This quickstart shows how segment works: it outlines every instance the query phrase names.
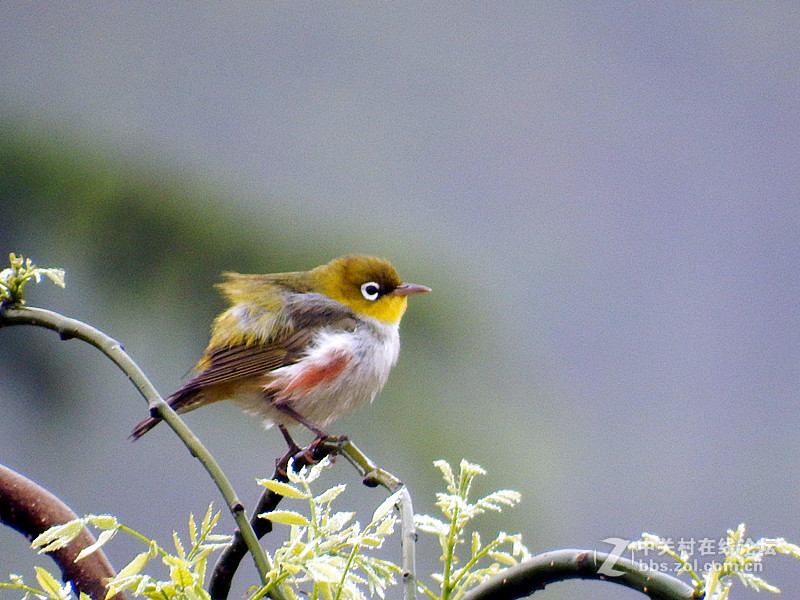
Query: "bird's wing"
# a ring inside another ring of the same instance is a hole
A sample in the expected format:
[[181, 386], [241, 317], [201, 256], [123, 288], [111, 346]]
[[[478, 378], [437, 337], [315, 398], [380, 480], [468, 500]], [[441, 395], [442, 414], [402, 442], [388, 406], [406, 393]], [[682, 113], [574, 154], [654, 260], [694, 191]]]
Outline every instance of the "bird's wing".
[[320, 293], [292, 294], [285, 302], [280, 321], [276, 326], [271, 337], [261, 342], [211, 348], [207, 354], [207, 366], [192, 379], [170, 396], [168, 402], [174, 408], [183, 412], [190, 410], [202, 402], [200, 395], [205, 388], [222, 384], [231, 384], [252, 378], [260, 377], [277, 368], [296, 362], [318, 331], [324, 328], [347, 330], [354, 330], [357, 322], [355, 315], [348, 307]]

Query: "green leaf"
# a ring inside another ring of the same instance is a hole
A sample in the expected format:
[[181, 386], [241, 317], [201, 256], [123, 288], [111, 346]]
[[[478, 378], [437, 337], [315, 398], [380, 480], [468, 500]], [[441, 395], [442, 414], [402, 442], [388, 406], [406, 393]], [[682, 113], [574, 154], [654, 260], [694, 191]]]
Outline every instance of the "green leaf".
[[113, 529], [119, 527], [119, 524], [115, 516], [110, 515], [88, 515], [85, 520], [92, 525], [100, 529]]
[[774, 593], [780, 593], [780, 589], [770, 584], [764, 579], [754, 575], [751, 573], [746, 573], [737, 572], [735, 573], [745, 585], [754, 589], [768, 591]]
[[74, 540], [84, 530], [84, 519], [76, 519], [60, 525], [58, 525], [50, 528], [35, 538], [31, 544], [32, 549], [39, 548], [38, 553], [47, 553], [62, 548]]
[[390, 516], [379, 523], [378, 525], [374, 530], [374, 535], [381, 539], [386, 538], [394, 532], [394, 527], [397, 521], [397, 518], [393, 516]]
[[258, 479], [258, 483], [273, 492], [287, 498], [300, 499], [307, 498], [307, 494], [303, 491], [290, 484], [271, 479]]
[[386, 498], [376, 509], [373, 514], [371, 523], [375, 523], [381, 520], [398, 504], [399, 498], [403, 490], [401, 489]]
[[[198, 536], [197, 528], [193, 513], [191, 511], [189, 515], [188, 528], [190, 541], [193, 546], [196, 545]], [[177, 535], [173, 531], [173, 535], [177, 540]]]
[[315, 591], [317, 591], [321, 594], [322, 600], [335, 600], [334, 588], [329, 582], [317, 581], [315, 587]]
[[62, 597], [62, 588], [58, 581], [45, 569], [35, 565], [36, 578], [42, 590], [52, 597]]
[[478, 532], [473, 532], [472, 537], [471, 551], [471, 555], [474, 557], [477, 555], [481, 548], [481, 541], [480, 536]]
[[206, 533], [213, 529], [218, 521], [221, 513], [217, 510], [216, 514], [213, 510], [213, 503], [214, 502], [210, 503], [206, 513], [204, 516], [201, 528], [204, 533]]
[[294, 511], [282, 510], [278, 510], [259, 514], [259, 518], [266, 518], [274, 522], [291, 525], [311, 526], [311, 523], [307, 518], [301, 514]]
[[345, 491], [346, 487], [343, 483], [332, 487], [324, 492], [318, 496], [314, 498], [315, 502], [320, 505], [325, 504], [329, 504], [338, 497], [341, 493]]
[[345, 512], [336, 512], [328, 518], [324, 529], [329, 533], [340, 532], [354, 516], [355, 517], [356, 512]]
[[[185, 558], [185, 551], [183, 546], [176, 531], [173, 531], [173, 542], [177, 553], [180, 558]], [[196, 534], [195, 536], [191, 536], [196, 540]], [[190, 531], [193, 529], [190, 525]], [[190, 518], [191, 520], [191, 513]]]
[[489, 510], [500, 512], [502, 508], [502, 505], [508, 506], [512, 506], [518, 503], [521, 499], [521, 494], [512, 490], [499, 490], [482, 498], [476, 502], [476, 506]]
[[490, 557], [498, 562], [507, 566], [513, 566], [517, 564], [516, 559], [512, 555], [505, 552], [497, 551], [493, 551], [488, 553]]
[[53, 268], [39, 268], [35, 270], [37, 283], [41, 280], [41, 276], [44, 276], [56, 285], [62, 288], [65, 288], [65, 272], [63, 269]]
[[170, 568], [170, 577], [173, 583], [180, 588], [186, 588], [193, 585], [194, 581], [191, 572], [187, 569], [185, 565], [178, 565]]
[[443, 460], [438, 460], [433, 463], [442, 473], [444, 479], [447, 485], [448, 489], [451, 493], [455, 493], [457, 486], [455, 480], [454, 474], [451, 467], [447, 461]]
[[24, 304], [24, 288], [31, 279], [39, 283], [43, 276], [49, 279], [60, 287], [64, 287], [64, 270], [58, 269], [38, 268], [30, 259], [10, 253], [9, 258], [11, 267], [0, 271], [0, 301], [9, 300], [14, 303]]
[[414, 523], [417, 529], [428, 533], [437, 534], [435, 535], [445, 534], [449, 531], [449, 527], [442, 521], [434, 517], [427, 515], [414, 515]]
[[209, 528], [213, 526], [214, 517], [213, 508], [213, 502], [209, 504], [209, 505], [205, 514], [204, 515], [203, 520], [201, 524], [201, 531], [205, 531], [209, 530]]
[[470, 462], [465, 459], [461, 459], [459, 467], [460, 467], [460, 477], [468, 477], [471, 479], [478, 475], [486, 475], [486, 471], [479, 465], [475, 463]]
[[[317, 480], [321, 475], [323, 471], [331, 465], [331, 460], [329, 456], [319, 462], [313, 465], [309, 468], [305, 468], [301, 469], [299, 475], [301, 479], [310, 484]], [[291, 481], [291, 474], [290, 479]]]
[[114, 579], [117, 580], [121, 580], [131, 576], [139, 574], [149, 561], [152, 556], [151, 551], [147, 551], [139, 554], [124, 567], [120, 571]]
[[383, 537], [364, 536], [366, 537], [361, 538], [360, 541], [361, 546], [367, 547], [378, 548], [382, 545], [383, 541]]
[[209, 554], [216, 549], [223, 548], [228, 545], [203, 545], [200, 550], [195, 553], [192, 559], [193, 563], [197, 564], [205, 561]]
[[343, 574], [342, 570], [323, 559], [309, 561], [306, 565], [306, 569], [315, 581], [319, 581], [331, 583], [340, 583]]
[[102, 530], [99, 534], [96, 541], [92, 544], [81, 550], [75, 558], [75, 562], [81, 560], [99, 549], [109, 541], [116, 535], [118, 528]]

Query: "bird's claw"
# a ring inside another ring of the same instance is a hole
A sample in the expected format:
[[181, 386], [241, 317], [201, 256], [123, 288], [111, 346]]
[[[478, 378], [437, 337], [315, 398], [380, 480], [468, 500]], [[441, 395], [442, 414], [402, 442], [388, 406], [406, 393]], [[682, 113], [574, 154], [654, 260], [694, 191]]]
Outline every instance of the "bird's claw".
[[323, 436], [317, 436], [303, 451], [303, 455], [309, 464], [316, 464], [327, 456], [334, 456], [341, 450], [343, 446], [349, 439], [345, 436], [333, 436], [325, 435]]
[[326, 434], [324, 435], [319, 435], [306, 447], [302, 448], [292, 442], [284, 456], [277, 461], [276, 466], [277, 473], [284, 481], [288, 479], [287, 476], [289, 461], [295, 458], [295, 469], [301, 466], [312, 465], [319, 462], [328, 456], [334, 457], [343, 447], [348, 441], [347, 436], [331, 436]]

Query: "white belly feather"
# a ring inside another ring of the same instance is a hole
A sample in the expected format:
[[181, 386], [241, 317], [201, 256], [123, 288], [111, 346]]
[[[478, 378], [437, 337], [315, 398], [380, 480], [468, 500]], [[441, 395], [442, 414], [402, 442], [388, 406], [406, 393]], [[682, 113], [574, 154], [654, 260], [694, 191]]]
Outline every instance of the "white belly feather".
[[293, 409], [318, 426], [323, 427], [340, 417], [355, 410], [362, 405], [372, 401], [385, 384], [391, 369], [397, 361], [400, 347], [398, 325], [362, 317], [366, 322], [359, 325], [354, 332], [323, 329], [316, 335], [304, 355], [297, 363], [276, 369], [264, 381], [264, 386], [269, 386], [269, 382], [291, 381], [302, 374], [309, 366], [325, 364], [334, 355], [347, 355], [349, 360], [339, 375], [312, 388], [275, 398], [262, 388], [252, 388], [232, 398], [245, 412], [262, 419], [267, 429], [274, 424], [295, 425], [295, 421], [272, 406], [275, 400], [287, 402]]

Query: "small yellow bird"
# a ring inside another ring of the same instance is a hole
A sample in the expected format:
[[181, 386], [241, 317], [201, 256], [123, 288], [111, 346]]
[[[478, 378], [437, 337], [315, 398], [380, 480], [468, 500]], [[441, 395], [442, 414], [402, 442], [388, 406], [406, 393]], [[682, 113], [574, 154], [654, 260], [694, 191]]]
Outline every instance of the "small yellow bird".
[[[383, 387], [399, 355], [399, 324], [407, 306], [407, 296], [431, 291], [429, 287], [403, 282], [388, 260], [350, 254], [309, 271], [258, 275], [224, 273], [225, 281], [216, 285], [232, 305], [214, 320], [210, 343], [195, 368], [196, 376], [168, 398], [168, 404], [180, 414], [220, 400], [231, 399], [247, 413], [261, 419], [267, 428], [277, 424], [291, 449], [297, 449], [286, 428], [299, 422], [312, 431], [318, 439], [328, 437], [322, 428], [341, 416], [372, 400]], [[129, 437], [137, 440], [161, 420], [152, 415], [140, 423]]]

